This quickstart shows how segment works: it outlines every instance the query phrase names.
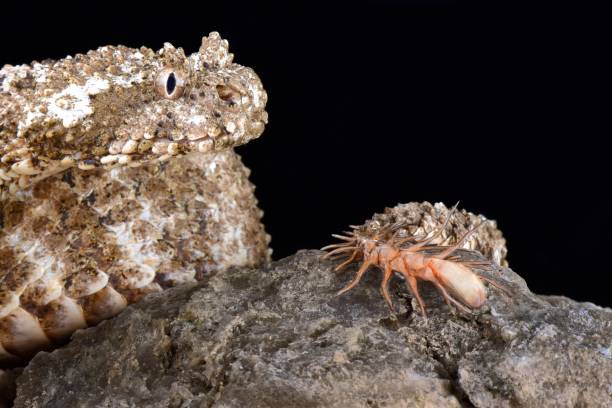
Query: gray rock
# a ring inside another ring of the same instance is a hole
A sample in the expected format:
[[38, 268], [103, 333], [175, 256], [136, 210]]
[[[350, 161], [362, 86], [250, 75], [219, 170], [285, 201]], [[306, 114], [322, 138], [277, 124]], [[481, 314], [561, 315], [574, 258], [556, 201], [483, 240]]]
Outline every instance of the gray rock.
[[201, 282], [153, 294], [115, 318], [75, 334], [67, 346], [49, 353], [38, 353], [18, 379], [15, 407], [318, 407], [463, 407], [609, 407], [612, 400], [612, 311], [587, 303], [578, 303], [562, 297], [543, 297], [532, 294], [519, 276], [504, 267], [489, 273], [514, 291], [511, 299], [490, 289], [486, 306], [473, 317], [452, 312], [432, 287], [421, 283], [423, 297], [428, 307], [429, 319], [424, 320], [402, 282], [397, 278], [391, 288], [399, 315], [391, 317], [378, 290], [381, 272], [372, 269], [360, 285], [340, 298], [334, 295], [351, 278], [353, 270], [334, 274], [331, 262], [320, 260], [320, 251], [301, 251], [264, 269], [237, 269], [207, 277]]

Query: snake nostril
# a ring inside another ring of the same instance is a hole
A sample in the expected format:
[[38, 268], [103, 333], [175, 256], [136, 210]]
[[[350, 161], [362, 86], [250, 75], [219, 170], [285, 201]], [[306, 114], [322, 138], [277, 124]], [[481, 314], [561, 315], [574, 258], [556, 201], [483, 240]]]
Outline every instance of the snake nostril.
[[236, 90], [228, 86], [224, 85], [217, 85], [216, 88], [218, 94], [221, 99], [232, 104], [238, 104], [241, 99], [241, 93]]

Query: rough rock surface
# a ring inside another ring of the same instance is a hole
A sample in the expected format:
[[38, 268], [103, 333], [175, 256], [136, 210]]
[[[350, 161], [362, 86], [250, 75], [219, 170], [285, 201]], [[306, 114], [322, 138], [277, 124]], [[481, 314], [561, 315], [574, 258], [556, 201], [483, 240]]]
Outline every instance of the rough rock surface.
[[543, 297], [532, 294], [519, 276], [505, 267], [488, 273], [514, 291], [512, 299], [490, 289], [486, 306], [477, 315], [467, 316], [451, 311], [432, 287], [422, 283], [422, 294], [428, 307], [429, 320], [422, 318], [400, 279], [395, 279], [391, 291], [400, 310], [397, 319], [390, 316], [378, 289], [381, 272], [371, 269], [361, 285], [341, 297], [333, 295], [352, 277], [353, 269], [333, 274], [333, 262], [320, 261], [321, 251], [301, 251], [264, 269], [237, 268], [205, 277], [202, 281], [153, 294], [115, 318], [76, 333], [65, 348], [37, 354], [18, 379], [15, 407], [207, 407], [316, 407], [443, 407], [610, 407], [612, 387], [612, 311], [587, 303], [578, 303], [562, 297]]

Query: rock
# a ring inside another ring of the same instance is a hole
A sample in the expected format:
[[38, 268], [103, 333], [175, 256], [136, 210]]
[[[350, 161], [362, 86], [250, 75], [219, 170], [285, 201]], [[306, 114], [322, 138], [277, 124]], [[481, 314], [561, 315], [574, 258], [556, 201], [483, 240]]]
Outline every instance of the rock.
[[490, 289], [485, 307], [471, 317], [451, 311], [434, 289], [424, 282], [421, 292], [428, 307], [429, 319], [425, 320], [400, 280], [395, 278], [391, 289], [399, 315], [391, 317], [378, 289], [382, 273], [372, 268], [358, 287], [339, 298], [334, 293], [348, 282], [354, 270], [333, 274], [334, 263], [320, 260], [321, 251], [301, 251], [264, 269], [235, 268], [223, 273], [213, 273], [197, 284], [189, 284], [152, 294], [119, 315], [92, 328], [76, 332], [67, 347], [37, 354], [18, 379], [15, 407], [202, 407], [207, 406], [230, 407], [378, 407], [464, 407], [610, 407], [612, 386], [612, 311], [587, 303], [578, 303], [562, 297], [543, 297], [532, 294], [519, 276], [505, 267], [488, 273], [513, 291], [512, 299]]

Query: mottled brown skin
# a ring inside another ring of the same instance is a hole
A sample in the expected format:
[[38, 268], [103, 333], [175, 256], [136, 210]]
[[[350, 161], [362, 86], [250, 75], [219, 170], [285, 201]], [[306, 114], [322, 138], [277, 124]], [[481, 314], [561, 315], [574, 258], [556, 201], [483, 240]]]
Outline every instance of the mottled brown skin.
[[[5, 66], [0, 72], [0, 189], [13, 193], [66, 168], [77, 166], [83, 169], [118, 166], [137, 166], [145, 162], [193, 152], [213, 152], [245, 143], [261, 134], [267, 121], [265, 106], [267, 97], [258, 77], [251, 69], [232, 62], [233, 55], [228, 52], [227, 41], [221, 39], [217, 33], [204, 38], [199, 52], [186, 56], [183, 50], [167, 43], [157, 52], [147, 48], [133, 49], [122, 46], [109, 46], [58, 61], [46, 61], [29, 65]], [[174, 80], [168, 81], [171, 73]]]
[[0, 323], [0, 366], [21, 363], [40, 350], [52, 348], [70, 336], [74, 331], [113, 316], [143, 296], [180, 283], [194, 281], [208, 273], [234, 266], [257, 266], [270, 260], [269, 237], [264, 230], [248, 171], [231, 148], [260, 136], [267, 120], [265, 91], [253, 70], [233, 63], [225, 41], [214, 32], [203, 39], [200, 51], [187, 57], [168, 43], [158, 53], [146, 48], [106, 47], [72, 58], [15, 67], [5, 66], [0, 72]]

